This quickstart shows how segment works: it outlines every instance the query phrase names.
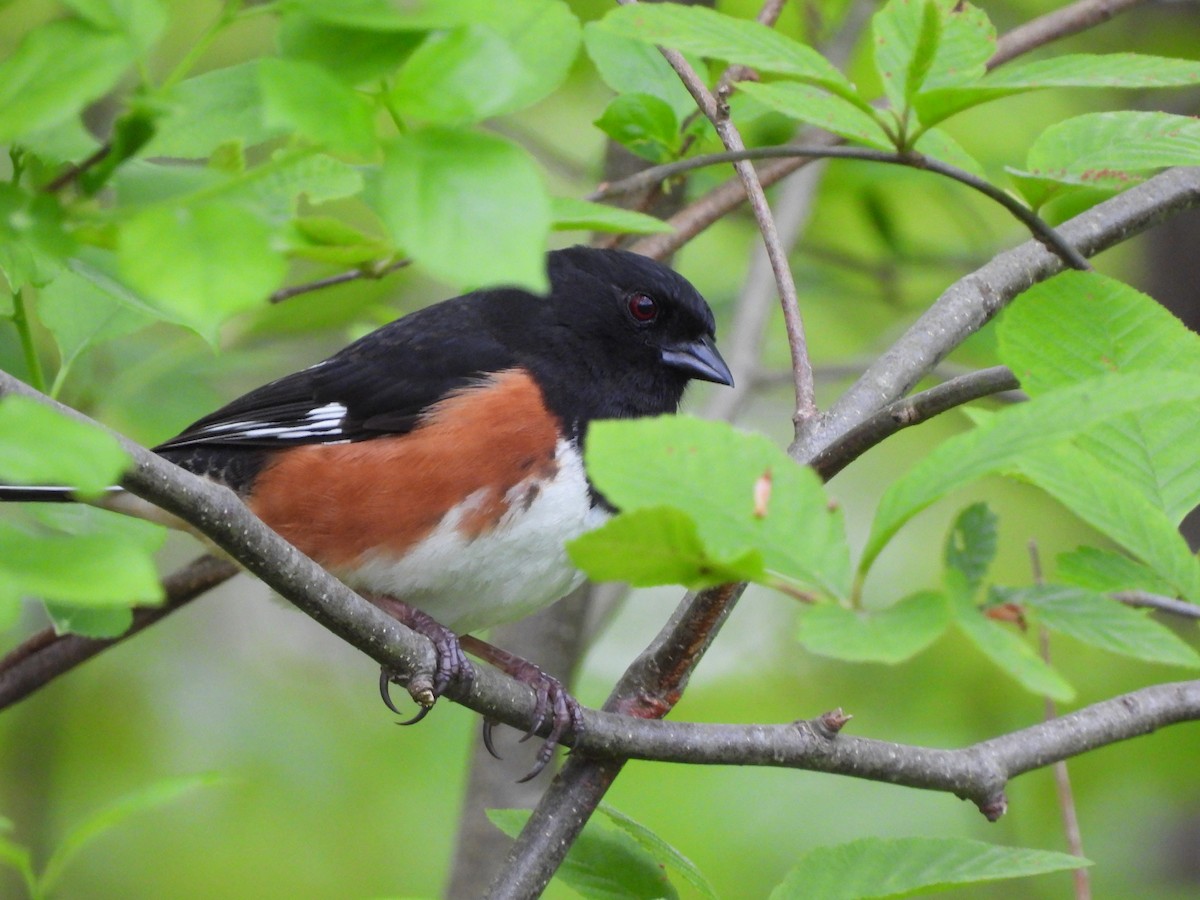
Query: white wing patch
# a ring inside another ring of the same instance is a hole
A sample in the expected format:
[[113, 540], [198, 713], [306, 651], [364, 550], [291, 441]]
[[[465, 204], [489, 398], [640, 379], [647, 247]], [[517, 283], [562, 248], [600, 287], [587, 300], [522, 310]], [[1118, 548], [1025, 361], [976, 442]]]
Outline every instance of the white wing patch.
[[254, 421], [233, 421], [207, 426], [189, 437], [203, 437], [272, 438], [283, 440], [316, 438], [333, 439], [344, 433], [341, 424], [348, 409], [340, 403], [332, 402], [308, 411], [301, 422], [285, 425]]

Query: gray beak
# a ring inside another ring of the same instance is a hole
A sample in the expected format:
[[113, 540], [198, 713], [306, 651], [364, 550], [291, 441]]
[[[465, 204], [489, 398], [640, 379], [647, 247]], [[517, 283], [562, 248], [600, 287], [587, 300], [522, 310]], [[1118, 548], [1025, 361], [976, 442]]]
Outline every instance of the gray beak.
[[705, 336], [694, 341], [679, 344], [663, 349], [661, 356], [662, 360], [666, 365], [688, 373], [691, 377], [733, 387], [734, 381], [727, 365], [719, 353], [711, 336]]

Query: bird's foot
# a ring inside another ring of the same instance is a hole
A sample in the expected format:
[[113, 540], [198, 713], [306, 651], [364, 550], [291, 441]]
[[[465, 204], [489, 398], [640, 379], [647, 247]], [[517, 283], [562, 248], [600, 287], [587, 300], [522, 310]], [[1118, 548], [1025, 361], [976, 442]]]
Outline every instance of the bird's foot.
[[[534, 690], [536, 698], [532, 722], [522, 741], [532, 737], [549, 722], [550, 730], [537, 753], [533, 767], [518, 783], [529, 781], [541, 773], [552, 759], [554, 750], [568, 730], [577, 738], [583, 731], [584, 725], [581, 706], [569, 693], [559, 680], [545, 673], [536, 665], [472, 636], [464, 635], [461, 641], [473, 654], [495, 666]], [[486, 718], [483, 725], [483, 738], [486, 749], [494, 756], [500, 758], [494, 747], [492, 731], [496, 723]]]
[[387, 596], [370, 596], [370, 600], [394, 618], [431, 640], [435, 650], [435, 664], [432, 672], [418, 672], [411, 675], [399, 673], [384, 666], [380, 674], [380, 691], [384, 704], [397, 715], [403, 715], [395, 705], [390, 694], [390, 684], [395, 683], [404, 686], [412, 698], [422, 708], [415, 716], [398, 724], [411, 725], [422, 720], [452, 681], [460, 681], [468, 687], [474, 676], [474, 671], [463, 650], [457, 635], [425, 613], [403, 602]]

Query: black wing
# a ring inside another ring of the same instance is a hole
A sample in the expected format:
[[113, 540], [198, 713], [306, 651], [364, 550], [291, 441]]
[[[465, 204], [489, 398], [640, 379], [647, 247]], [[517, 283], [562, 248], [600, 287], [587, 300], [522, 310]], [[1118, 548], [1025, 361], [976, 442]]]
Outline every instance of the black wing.
[[378, 329], [324, 361], [255, 389], [189, 426], [178, 435], [155, 448], [159, 452], [191, 448], [266, 449], [303, 444], [356, 441], [413, 430], [427, 409], [451, 392], [490, 374], [516, 365], [516, 357], [490, 333], [472, 294], [421, 310]]

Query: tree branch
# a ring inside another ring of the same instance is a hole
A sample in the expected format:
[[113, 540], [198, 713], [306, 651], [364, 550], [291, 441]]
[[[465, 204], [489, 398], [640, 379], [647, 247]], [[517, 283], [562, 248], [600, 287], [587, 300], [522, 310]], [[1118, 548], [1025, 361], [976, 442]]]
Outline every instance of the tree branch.
[[809, 464], [827, 481], [832, 478], [865, 452], [899, 431], [925, 421], [950, 409], [990, 395], [1019, 388], [1019, 382], [1007, 367], [998, 366], [955, 377], [911, 397], [898, 400], [861, 422], [814, 455]]
[[1125, 11], [1144, 4], [1147, 0], [1078, 0], [1080, 1], [1059, 9], [1012, 29], [998, 39], [995, 53], [986, 65], [989, 71], [1018, 56], [1049, 43], [1093, 27]]
[[1150, 733], [1167, 725], [1200, 720], [1200, 680], [1156, 685], [1081, 708], [1065, 715], [960, 749], [940, 749], [853, 737], [830, 728], [830, 715], [779, 725], [703, 724], [642, 719], [596, 714], [585, 741], [587, 754], [615, 760], [626, 758], [706, 765], [749, 765], [801, 769], [950, 793], [975, 803], [989, 820], [996, 820], [1006, 811], [1005, 784], [1014, 777], [1094, 749]]

